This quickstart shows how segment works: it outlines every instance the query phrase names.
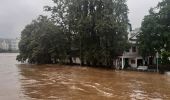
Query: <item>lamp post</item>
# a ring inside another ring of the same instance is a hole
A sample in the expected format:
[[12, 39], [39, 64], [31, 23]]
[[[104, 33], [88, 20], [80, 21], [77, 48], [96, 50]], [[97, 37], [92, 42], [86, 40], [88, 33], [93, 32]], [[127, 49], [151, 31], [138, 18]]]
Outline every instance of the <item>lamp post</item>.
[[122, 71], [124, 68], [124, 53], [126, 52], [123, 52], [122, 59]]

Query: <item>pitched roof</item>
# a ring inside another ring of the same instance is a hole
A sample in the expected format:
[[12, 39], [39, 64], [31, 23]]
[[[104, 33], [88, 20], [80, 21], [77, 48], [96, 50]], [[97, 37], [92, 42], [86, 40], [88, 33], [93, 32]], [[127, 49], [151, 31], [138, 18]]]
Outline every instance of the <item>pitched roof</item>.
[[134, 38], [138, 36], [140, 33], [140, 28], [136, 28], [135, 30], [131, 31], [129, 40], [134, 40]]

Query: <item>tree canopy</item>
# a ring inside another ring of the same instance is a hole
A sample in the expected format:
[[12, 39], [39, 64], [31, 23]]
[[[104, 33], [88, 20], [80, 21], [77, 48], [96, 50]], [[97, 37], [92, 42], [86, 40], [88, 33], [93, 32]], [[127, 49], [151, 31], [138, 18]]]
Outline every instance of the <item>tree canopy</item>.
[[128, 12], [128, 8], [126, 4], [126, 0], [53, 0], [55, 6], [50, 7], [46, 5], [45, 10], [51, 12], [51, 18], [49, 19], [41, 17], [34, 21], [23, 30], [21, 39], [19, 47], [20, 49], [20, 54], [18, 57], [18, 61], [25, 61], [27, 60], [32, 63], [47, 63], [54, 62], [73, 63], [72, 58], [77, 57], [81, 59], [81, 63], [84, 64], [95, 66], [101, 65], [106, 66], [112, 66], [112, 60], [120, 54], [121, 54], [126, 46], [127, 42], [127, 34], [128, 18], [127, 16]]
[[53, 61], [56, 61], [55, 58], [62, 59], [60, 60], [65, 59], [62, 57], [66, 55], [64, 51], [67, 49], [65, 47], [66, 43], [66, 39], [63, 37], [65, 37], [63, 33], [60, 29], [60, 28], [55, 25], [54, 22], [51, 21], [44, 16], [40, 16], [37, 20], [33, 20], [31, 24], [27, 25], [23, 31], [22, 30], [21, 40], [19, 44], [20, 54], [19, 56], [18, 54], [17, 60], [23, 62], [28, 60], [29, 63], [35, 63], [39, 64], [46, 63], [53, 63]]
[[[153, 56], [157, 53], [155, 52], [163, 53], [163, 55], [168, 54], [170, 53], [164, 53], [166, 52], [170, 52], [170, 1], [168, 0], [164, 0], [158, 4], [155, 8], [151, 8], [149, 12], [149, 15], [145, 16], [144, 20], [143, 20], [141, 29], [141, 33], [139, 37], [139, 45], [141, 53], [144, 56]], [[167, 60], [169, 59], [167, 58], [166, 58]]]

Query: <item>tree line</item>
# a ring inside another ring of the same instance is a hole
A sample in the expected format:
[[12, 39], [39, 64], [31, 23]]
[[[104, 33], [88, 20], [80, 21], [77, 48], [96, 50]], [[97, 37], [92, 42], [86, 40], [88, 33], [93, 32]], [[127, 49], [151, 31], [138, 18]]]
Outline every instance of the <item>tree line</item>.
[[114, 58], [115, 58], [122, 53], [124, 49], [128, 46], [127, 30], [128, 24], [128, 8], [125, 0], [53, 0], [55, 6], [46, 6], [44, 10], [51, 12], [51, 17], [49, 18], [45, 16], [40, 16], [35, 20], [33, 20], [30, 24], [26, 26], [21, 35], [21, 40], [19, 44], [20, 53], [17, 57], [17, 60], [23, 62], [28, 61], [29, 63], [38, 64], [54, 63], [73, 64], [73, 58], [79, 58], [82, 65], [97, 66], [112, 66], [112, 62]]
[[[21, 40], [19, 44], [20, 53], [17, 57], [17, 60], [23, 62], [27, 61], [34, 64], [50, 64], [52, 63], [73, 64], [73, 58], [79, 58], [82, 65], [97, 66], [112, 66], [112, 61], [120, 55], [122, 54], [125, 49], [129, 47], [128, 38], [127, 39], [128, 31], [127, 33], [128, 25], [128, 8], [125, 0], [53, 0], [55, 6], [47, 6], [43, 8], [47, 11], [51, 13], [51, 17], [41, 16], [34, 20], [28, 25], [25, 28], [22, 32], [21, 36]], [[170, 0], [162, 0], [157, 6], [149, 10], [149, 15], [145, 16], [141, 25], [141, 29], [140, 33], [137, 38], [138, 38], [137, 45], [138, 45], [140, 54], [145, 58], [149, 56], [154, 57], [157, 51], [161, 56], [161, 60], [162, 64], [170, 64], [170, 14]]]

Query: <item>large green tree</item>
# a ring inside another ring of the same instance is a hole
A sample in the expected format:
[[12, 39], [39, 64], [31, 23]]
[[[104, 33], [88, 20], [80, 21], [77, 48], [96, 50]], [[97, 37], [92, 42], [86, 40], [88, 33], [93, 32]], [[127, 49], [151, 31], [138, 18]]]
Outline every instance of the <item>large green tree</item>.
[[120, 54], [121, 54], [126, 46], [127, 42], [127, 34], [128, 16], [127, 18], [128, 9], [126, 4], [126, 0], [53, 0], [55, 5], [56, 6], [50, 7], [45, 7], [46, 11], [51, 11], [52, 15], [50, 19], [46, 18], [48, 17], [41, 16], [36, 20], [34, 20], [31, 24], [26, 26], [22, 33], [21, 40], [19, 44], [20, 54], [17, 58], [20, 61], [24, 61], [28, 60], [31, 63], [59, 63], [57, 62], [73, 64], [72, 57], [78, 57], [81, 59], [81, 63], [94, 66], [112, 66], [112, 60]]
[[35, 63], [39, 64], [48, 63], [56, 63], [57, 61], [61, 61], [62, 63], [66, 57], [66, 41], [65, 37], [63, 33], [58, 26], [57, 26], [50, 20], [46, 17], [44, 16], [40, 16], [37, 20], [33, 20], [31, 24], [27, 25], [23, 31], [22, 30], [21, 39], [19, 46], [20, 53], [17, 57], [17, 60], [23, 62], [28, 60], [29, 63]]
[[[113, 58], [117, 56], [118, 54], [122, 53], [125, 46], [127, 42], [127, 30], [128, 16], [127, 18], [128, 9], [126, 4], [126, 0], [53, 0], [56, 5], [53, 7], [46, 7], [46, 11], [47, 10], [52, 12], [52, 17], [56, 22], [58, 24], [63, 27], [63, 29], [67, 34], [68, 38], [70, 42], [70, 47], [71, 47], [76, 48], [79, 50], [78, 55], [82, 62], [82, 64], [87, 63], [85, 64], [96, 66], [96, 65], [100, 65], [111, 66]], [[71, 51], [73, 50], [70, 48], [70, 52]]]
[[[141, 29], [141, 33], [138, 39], [139, 39], [139, 45], [141, 53], [144, 56], [153, 56], [157, 53], [156, 52], [166, 51], [166, 52], [170, 52], [170, 1], [168, 0], [162, 0], [155, 8], [151, 8], [149, 12], [149, 15], [145, 16], [144, 20], [143, 20]], [[162, 62], [167, 62], [165, 61], [164, 61]], [[168, 60], [167, 57], [166, 59]], [[165, 53], [167, 54], [169, 53]]]

